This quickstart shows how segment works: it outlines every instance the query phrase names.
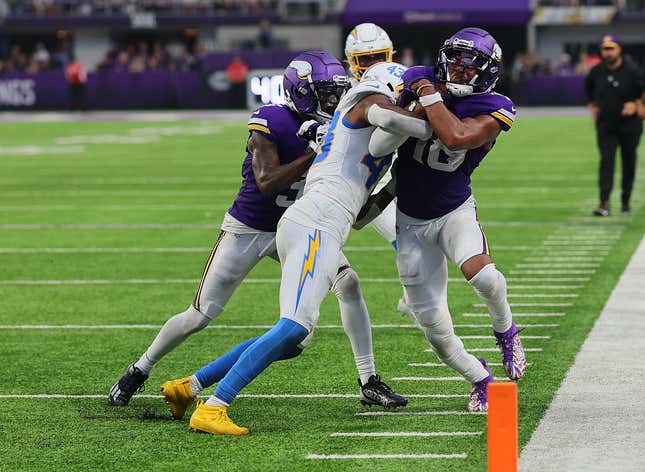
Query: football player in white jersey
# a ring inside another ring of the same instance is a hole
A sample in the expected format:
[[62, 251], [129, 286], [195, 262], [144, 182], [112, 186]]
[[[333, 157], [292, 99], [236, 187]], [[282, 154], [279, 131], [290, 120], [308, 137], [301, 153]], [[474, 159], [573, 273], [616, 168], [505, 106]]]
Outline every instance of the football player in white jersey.
[[342, 253], [341, 249], [358, 214], [377, 182], [390, 166], [391, 154], [374, 153], [371, 139], [375, 131], [381, 128], [402, 137], [414, 136], [420, 139], [428, 139], [432, 133], [428, 123], [395, 105], [405, 67], [395, 63], [381, 63], [367, 71], [360, 84], [349, 91], [339, 103], [322, 146], [308, 173], [303, 196], [287, 209], [278, 224], [276, 243], [282, 269], [280, 293], [280, 319], [273, 328], [246, 347], [219, 383], [215, 392], [206, 403], [200, 402], [190, 420], [190, 429], [213, 434], [240, 435], [248, 434], [248, 429], [238, 426], [228, 417], [227, 408], [243, 388], [275, 361], [299, 355], [298, 346], [313, 332], [319, 317], [319, 306], [332, 285]]
[[[341, 62], [326, 51], [310, 51], [297, 55], [285, 70], [284, 92], [291, 97], [285, 105], [266, 105], [252, 113], [247, 125], [249, 134], [244, 162], [242, 167], [243, 183], [233, 204], [226, 214], [222, 226], [222, 231], [209, 258], [194, 301], [185, 311], [170, 318], [141, 357], [130, 365], [109, 392], [108, 403], [114, 406], [126, 406], [134, 394], [140, 389], [154, 367], [161, 359], [191, 335], [201, 330], [222, 313], [230, 297], [254, 266], [266, 256], [278, 260], [275, 242], [277, 224], [284, 211], [300, 194], [304, 185], [304, 174], [314, 160], [315, 132], [305, 140], [312, 127], [310, 118], [328, 122], [347, 87], [347, 78]], [[377, 374], [374, 360], [370, 322], [357, 275], [343, 255], [331, 290], [338, 298], [342, 323], [351, 344], [359, 377], [361, 403], [387, 407], [405, 406], [407, 400], [390, 389]], [[204, 367], [192, 377], [168, 381], [161, 388], [173, 416], [181, 419], [199, 391], [221, 379], [236, 359], [230, 355], [226, 361]]]
[[[361, 79], [365, 71], [373, 65], [383, 62], [391, 62], [395, 51], [391, 39], [384, 29], [373, 23], [362, 23], [355, 26], [346, 37], [345, 48], [345, 56], [350, 70], [352, 85], [356, 85]], [[392, 201], [382, 212], [370, 222], [371, 226], [396, 249], [396, 201]], [[414, 320], [413, 312], [406, 302], [405, 290], [399, 300], [397, 310]], [[390, 182], [390, 174], [381, 179], [373, 192], [378, 192]]]

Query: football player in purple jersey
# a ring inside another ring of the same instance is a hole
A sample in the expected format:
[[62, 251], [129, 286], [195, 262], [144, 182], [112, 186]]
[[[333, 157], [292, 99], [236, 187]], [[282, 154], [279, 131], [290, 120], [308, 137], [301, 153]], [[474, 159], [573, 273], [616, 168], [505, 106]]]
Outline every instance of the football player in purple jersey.
[[[129, 366], [110, 391], [107, 402], [114, 406], [124, 406], [143, 385], [152, 369], [163, 357], [192, 334], [204, 328], [221, 313], [235, 290], [254, 266], [265, 256], [278, 260], [275, 240], [277, 223], [284, 212], [302, 193], [306, 173], [316, 154], [318, 144], [314, 141], [317, 134], [323, 134], [324, 126], [317, 126], [329, 120], [348, 85], [348, 79], [340, 61], [325, 51], [310, 51], [296, 56], [286, 69], [284, 75], [285, 105], [270, 105], [261, 107], [252, 113], [248, 121], [249, 136], [242, 168], [243, 183], [235, 200], [224, 218], [219, 236], [209, 257], [193, 303], [183, 312], [169, 318], [141, 358]], [[350, 340], [359, 374], [360, 398], [363, 403], [389, 407], [406, 405], [407, 399], [395, 393], [381, 380], [375, 369], [370, 322], [357, 275], [343, 255], [331, 289], [338, 298], [343, 326]], [[174, 418], [182, 418], [198, 392], [221, 379], [244, 351], [256, 339], [251, 339], [192, 376], [162, 384], [162, 392]], [[311, 340], [309, 335], [289, 357], [297, 355]]]
[[[506, 280], [492, 261], [486, 237], [478, 222], [473, 195], [470, 186], [471, 175], [492, 147], [501, 131], [509, 131], [515, 118], [515, 108], [510, 99], [493, 91], [502, 71], [502, 50], [493, 37], [487, 31], [477, 28], [464, 28], [446, 40], [440, 50], [436, 67], [416, 66], [404, 73], [407, 101], [418, 101], [434, 132], [433, 137], [426, 141], [410, 138], [398, 150], [398, 164], [396, 172], [397, 222], [397, 266], [411, 306], [421, 327], [438, 357], [473, 384], [468, 408], [472, 411], [485, 411], [487, 407], [487, 384], [494, 379], [484, 360], [467, 353], [461, 340], [455, 335], [447, 301], [447, 258], [456, 264], [470, 284], [488, 307], [495, 336], [502, 355], [503, 365], [509, 378], [516, 380], [522, 377], [526, 364], [524, 352], [507, 298]], [[384, 192], [373, 197], [364, 210], [375, 205], [382, 209], [393, 196]]]

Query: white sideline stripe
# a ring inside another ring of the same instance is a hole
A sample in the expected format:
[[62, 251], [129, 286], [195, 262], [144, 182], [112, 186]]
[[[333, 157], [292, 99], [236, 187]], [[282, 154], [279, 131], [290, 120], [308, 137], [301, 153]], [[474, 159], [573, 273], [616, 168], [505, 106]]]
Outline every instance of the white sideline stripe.
[[597, 271], [593, 269], [585, 270], [540, 270], [522, 269], [518, 270], [512, 269], [508, 273], [515, 274], [524, 274], [528, 275], [532, 274], [541, 275], [554, 275], [561, 274], [565, 275], [574, 274], [593, 274]]
[[558, 246], [581, 247], [585, 249], [601, 249], [608, 250], [612, 248], [612, 245], [603, 244], [599, 244], [595, 242], [587, 242], [577, 241], [573, 242], [569, 241], [544, 241], [543, 246]]
[[509, 285], [508, 288], [509, 290], [530, 289], [558, 290], [571, 289], [579, 289], [585, 287], [582, 285]]
[[[566, 316], [566, 313], [513, 313], [513, 317], [562, 317]], [[463, 316], [466, 317], [477, 317], [488, 318], [491, 316], [487, 313], [464, 313]]]
[[525, 277], [509, 277], [505, 280], [512, 282], [585, 282], [590, 281], [590, 277], [571, 277], [551, 278], [537, 277], [539, 278]]
[[619, 471], [643, 471], [642, 445], [645, 441], [642, 401], [645, 390], [645, 380], [643, 376], [642, 353], [645, 348], [645, 330], [643, 278], [645, 274], [645, 240], [640, 229], [641, 239], [597, 319], [543, 416], [521, 454], [519, 468], [522, 472], [534, 471], [549, 472], [568, 470], [582, 470], [590, 472]]
[[[450, 367], [445, 364], [441, 363], [437, 363], [430, 362], [426, 363], [409, 363], [406, 365], [413, 367]], [[503, 363], [487, 362], [488, 367], [489, 366], [498, 367], [503, 367]], [[533, 364], [527, 362], [527, 366]]]
[[511, 294], [507, 294], [509, 298], [576, 298], [580, 296], [577, 294], [543, 294], [539, 293], [535, 294]]
[[433, 432], [335, 432], [330, 434], [331, 437], [431, 437], [454, 436], [478, 436], [484, 433], [481, 431], [435, 431]]
[[[248, 398], [277, 399], [352, 399], [361, 397], [357, 394], [241, 394], [237, 397]], [[87, 399], [106, 398], [106, 393], [100, 394], [0, 394], [0, 399]], [[456, 398], [465, 398], [470, 396], [467, 394], [405, 394], [410, 398], [426, 398], [433, 399]], [[137, 394], [136, 398], [142, 398], [159, 399], [164, 397], [161, 395]]]
[[[573, 306], [573, 303], [541, 303], [537, 302], [535, 303], [510, 303], [509, 305], [512, 307], [535, 307], [539, 306], [556, 307], [564, 307]], [[483, 303], [477, 303], [472, 306], [479, 308], [488, 306]]]
[[369, 459], [467, 459], [467, 453], [459, 453], [457, 454], [308, 454], [305, 458], [312, 460], [346, 460]]
[[569, 268], [567, 267], [576, 268], [593, 268], [598, 267], [602, 264], [598, 263], [589, 263], [569, 262], [564, 263], [524, 263], [516, 264], [515, 267], [522, 268]]
[[[486, 415], [486, 412], [476, 412], [464, 411], [458, 410], [460, 411], [379, 411], [361, 412], [355, 413], [355, 416], [457, 416]], [[461, 378], [459, 379], [463, 380], [465, 379]]]

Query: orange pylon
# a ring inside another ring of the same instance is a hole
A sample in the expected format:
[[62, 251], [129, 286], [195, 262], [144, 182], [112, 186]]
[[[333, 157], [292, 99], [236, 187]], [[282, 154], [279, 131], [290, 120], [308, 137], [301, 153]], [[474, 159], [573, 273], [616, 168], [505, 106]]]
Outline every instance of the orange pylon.
[[518, 418], [517, 385], [513, 382], [493, 382], [488, 385], [488, 472], [517, 472], [518, 466]]

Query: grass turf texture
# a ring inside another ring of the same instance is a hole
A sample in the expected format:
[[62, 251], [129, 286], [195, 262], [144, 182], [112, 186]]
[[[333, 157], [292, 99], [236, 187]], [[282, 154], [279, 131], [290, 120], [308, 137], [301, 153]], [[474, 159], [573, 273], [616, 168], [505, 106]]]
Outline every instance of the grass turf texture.
[[[0, 124], [3, 143], [0, 159], [0, 259], [2, 267], [0, 325], [59, 325], [160, 324], [189, 305], [222, 216], [237, 191], [246, 135], [242, 122], [124, 123]], [[172, 421], [159, 398], [135, 398], [128, 408], [109, 408], [103, 398], [47, 399], [0, 398], [0, 456], [4, 470], [154, 469], [159, 470], [349, 470], [367, 466], [372, 470], [486, 470], [485, 416], [356, 416], [367, 410], [353, 398], [291, 399], [241, 398], [229, 409], [233, 420], [252, 429], [249, 437], [235, 438], [188, 434], [187, 421]], [[644, 186], [636, 184], [633, 216], [597, 220], [587, 217], [596, 201], [597, 156], [591, 124], [584, 118], [526, 118], [501, 138], [474, 177], [474, 191], [494, 259], [509, 280], [511, 294], [546, 293], [578, 294], [578, 298], [510, 298], [513, 303], [574, 303], [567, 307], [516, 307], [515, 313], [564, 312], [566, 317], [517, 318], [518, 324], [557, 323], [559, 327], [527, 328], [523, 335], [548, 335], [551, 339], [524, 339], [525, 348], [543, 348], [542, 352], [527, 352], [531, 366], [519, 384], [520, 444], [526, 444], [640, 239], [645, 225]], [[0, 394], [105, 394], [127, 365], [138, 357], [155, 335], [156, 329], [66, 330], [2, 329], [3, 384]], [[317, 329], [312, 345], [299, 358], [274, 365], [242, 392], [246, 394], [287, 393], [357, 394], [356, 376], [349, 344], [341, 328]], [[378, 370], [396, 390], [406, 394], [468, 394], [466, 382], [388, 381], [392, 377], [457, 375], [445, 367], [412, 367], [409, 363], [437, 362], [420, 331], [402, 328], [375, 328], [373, 332]], [[407, 324], [394, 310], [400, 293], [392, 250], [372, 229], [351, 234], [346, 253], [364, 281], [363, 290], [374, 324]], [[152, 373], [146, 393], [156, 394], [161, 381], [189, 374], [245, 338], [263, 333], [262, 329], [209, 329], [197, 334], [165, 358]], [[585, 245], [562, 246], [543, 244], [552, 237], [598, 237], [610, 246], [606, 257], [601, 249], [589, 254], [602, 257], [594, 274], [516, 274], [517, 264], [561, 250], [585, 250]], [[215, 325], [272, 324], [278, 318], [277, 282], [243, 283]], [[13, 146], [55, 146], [61, 136], [153, 136], [151, 142], [88, 144], [76, 138], [81, 153], [18, 155]], [[468, 283], [449, 283], [450, 306], [455, 324], [488, 324], [488, 318], [464, 317], [464, 313], [485, 313]], [[467, 453], [467, 459], [314, 461], [306, 459], [307, 454], [450, 454]], [[414, 438], [332, 438], [331, 432], [484, 431], [481, 436]], [[451, 398], [412, 398], [406, 410], [466, 410], [467, 397]], [[187, 252], [14, 252], [30, 248], [196, 248]], [[17, 280], [110, 280], [116, 283], [97, 285], [16, 285]], [[320, 325], [340, 325], [336, 301], [330, 295], [322, 305]], [[280, 266], [266, 259], [248, 276], [254, 279], [278, 279]], [[194, 226], [128, 228], [109, 225], [175, 223]], [[514, 279], [589, 277], [590, 281], [514, 281]], [[490, 335], [490, 328], [456, 328], [460, 335]], [[466, 347], [495, 347], [492, 339], [465, 339]], [[118, 283], [127, 279], [167, 280], [159, 283]], [[539, 285], [576, 285], [575, 289], [540, 289]], [[480, 356], [499, 363], [497, 352], [482, 352]], [[500, 367], [493, 368], [498, 379], [504, 378]], [[536, 285], [532, 289], [512, 288], [519, 285]], [[461, 277], [451, 266], [450, 277]], [[376, 245], [380, 251], [361, 250]]]

